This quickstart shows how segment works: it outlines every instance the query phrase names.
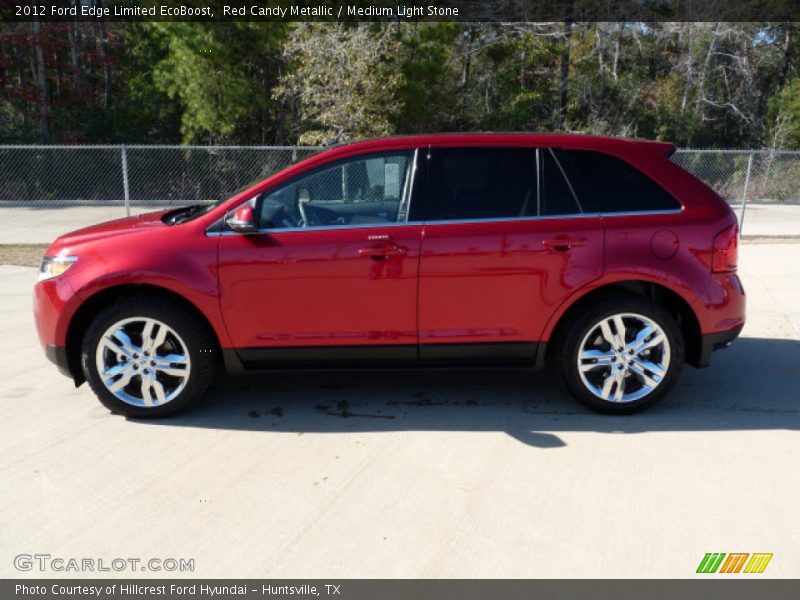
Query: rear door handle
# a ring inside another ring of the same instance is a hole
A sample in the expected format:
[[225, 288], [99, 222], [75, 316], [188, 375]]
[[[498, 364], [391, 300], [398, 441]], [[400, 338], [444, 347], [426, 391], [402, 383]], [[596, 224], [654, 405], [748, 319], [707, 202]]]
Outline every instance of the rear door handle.
[[585, 246], [587, 242], [586, 238], [574, 237], [568, 237], [558, 237], [551, 239], [542, 240], [542, 245], [548, 248], [563, 252], [575, 247]]

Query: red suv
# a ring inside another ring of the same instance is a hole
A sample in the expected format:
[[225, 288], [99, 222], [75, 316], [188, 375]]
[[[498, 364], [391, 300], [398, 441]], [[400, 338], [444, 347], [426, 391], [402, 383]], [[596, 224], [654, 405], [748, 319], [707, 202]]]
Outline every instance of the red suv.
[[656, 403], [676, 381], [684, 361], [696, 367], [708, 366], [712, 351], [728, 344], [742, 331], [746, 299], [737, 274], [737, 219], [718, 194], [668, 159], [675, 148], [665, 143], [572, 135], [460, 134], [377, 139], [340, 146], [309, 158], [224, 201], [118, 220], [61, 236], [47, 251], [35, 289], [35, 315], [39, 337], [48, 357], [79, 386], [85, 379], [108, 409], [133, 417], [157, 417], [175, 413], [201, 396], [220, 367], [232, 373], [246, 369], [337, 366], [511, 365], [534, 367], [547, 363], [558, 370], [567, 389], [583, 404], [603, 412], [630, 413]]

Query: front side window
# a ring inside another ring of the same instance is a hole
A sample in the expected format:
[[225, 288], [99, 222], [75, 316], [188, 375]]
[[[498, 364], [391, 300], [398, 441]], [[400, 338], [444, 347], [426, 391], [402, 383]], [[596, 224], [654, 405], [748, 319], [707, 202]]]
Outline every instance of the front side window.
[[662, 210], [680, 209], [681, 205], [674, 197], [646, 175], [628, 163], [614, 156], [600, 152], [583, 150], [563, 150], [559, 155], [563, 157], [571, 181], [578, 186], [578, 197], [584, 205], [584, 209], [602, 213], [629, 212], [644, 212]]
[[380, 224], [405, 220], [407, 208], [414, 152], [405, 151], [396, 153], [376, 154], [347, 159], [300, 176], [276, 189], [266, 192], [260, 200], [260, 227], [270, 229]]

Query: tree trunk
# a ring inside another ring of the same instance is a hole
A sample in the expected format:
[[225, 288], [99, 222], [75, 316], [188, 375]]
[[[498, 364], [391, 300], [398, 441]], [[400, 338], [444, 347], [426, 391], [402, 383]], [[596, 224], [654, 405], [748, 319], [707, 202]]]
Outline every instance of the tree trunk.
[[601, 26], [599, 22], [595, 26], [595, 32], [596, 46], [598, 57], [598, 71], [600, 76], [603, 77], [605, 70], [604, 55], [603, 42], [601, 32]]
[[572, 26], [572, 22], [568, 20], [564, 22], [564, 44], [561, 55], [560, 78], [558, 89], [558, 104], [557, 123], [559, 129], [563, 129], [566, 116], [566, 109], [568, 97], [568, 84], [570, 61], [570, 53]]
[[698, 85], [697, 97], [695, 103], [695, 115], [705, 118], [705, 108], [703, 103], [706, 95], [706, 82], [716, 48], [720, 23], [716, 23], [711, 38]]
[[[680, 113], [682, 115], [684, 114], [687, 108], [689, 98], [690, 84], [692, 80], [692, 73], [693, 65], [691, 49], [692, 41], [692, 24], [688, 24], [688, 28], [679, 30], [682, 32], [686, 31], [687, 40], [685, 45], [686, 59], [686, 72], [683, 84], [683, 92]], [[680, 46], [680, 39], [681, 33], [679, 33], [679, 48]]]
[[41, 42], [41, 23], [37, 20], [31, 23], [32, 35], [32, 42], [34, 54], [34, 60], [32, 64], [32, 73], [38, 93], [38, 110], [40, 125], [42, 139], [44, 143], [50, 143], [52, 139], [49, 120], [50, 116], [48, 83], [46, 73], [46, 67]]
[[623, 32], [623, 24], [617, 24], [614, 48], [612, 75], [614, 81], [618, 81], [618, 68], [621, 49], [621, 39]]
[[784, 42], [783, 52], [784, 56], [783, 67], [776, 92], [780, 92], [788, 82], [791, 69], [791, 61], [794, 48], [793, 45], [794, 23], [785, 23]]
[[82, 101], [85, 97], [85, 87], [84, 83], [85, 79], [81, 55], [81, 34], [78, 23], [74, 23], [67, 31], [70, 46], [71, 60], [75, 77], [75, 89], [77, 97]]
[[471, 69], [472, 47], [476, 36], [476, 32], [475, 28], [470, 26], [468, 29], [467, 44], [464, 62], [462, 67], [461, 88], [466, 88], [469, 84]]
[[58, 59], [58, 53], [54, 51], [52, 55], [52, 60], [54, 75], [54, 85], [53, 96], [57, 105], [62, 99], [62, 76], [63, 74], [60, 63]]
[[111, 61], [108, 50], [108, 36], [105, 22], [101, 20], [99, 23], [101, 56], [103, 62], [104, 84], [104, 108], [109, 109], [112, 103], [111, 88]]
[[[15, 61], [17, 77], [17, 85], [21, 87], [25, 78], [24, 75], [25, 63], [23, 51], [23, 45], [19, 40], [15, 45]], [[18, 27], [18, 25], [14, 23], [14, 28]]]

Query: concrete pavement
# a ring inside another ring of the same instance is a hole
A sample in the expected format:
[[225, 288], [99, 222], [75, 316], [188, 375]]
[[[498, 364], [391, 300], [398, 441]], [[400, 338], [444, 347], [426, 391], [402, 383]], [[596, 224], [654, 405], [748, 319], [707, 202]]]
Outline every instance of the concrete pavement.
[[[0, 266], [0, 403], [4, 416], [0, 423], [0, 576], [95, 576], [99, 573], [18, 572], [12, 562], [19, 553], [47, 553], [56, 558], [194, 558], [194, 571], [172, 576], [214, 577], [692, 577], [705, 552], [771, 552], [775, 554], [763, 577], [800, 577], [800, 472], [796, 465], [800, 447], [800, 244], [742, 245], [741, 273], [748, 296], [749, 319], [741, 340], [715, 356], [710, 369], [688, 369], [665, 403], [632, 418], [593, 415], [577, 405], [548, 373], [449, 371], [430, 373], [290, 374], [251, 376], [220, 381], [202, 404], [182, 417], [156, 422], [133, 422], [108, 414], [85, 386], [77, 390], [46, 361], [35, 338], [29, 303], [35, 269]], [[115, 576], [158, 576], [162, 573], [123, 571]]]

